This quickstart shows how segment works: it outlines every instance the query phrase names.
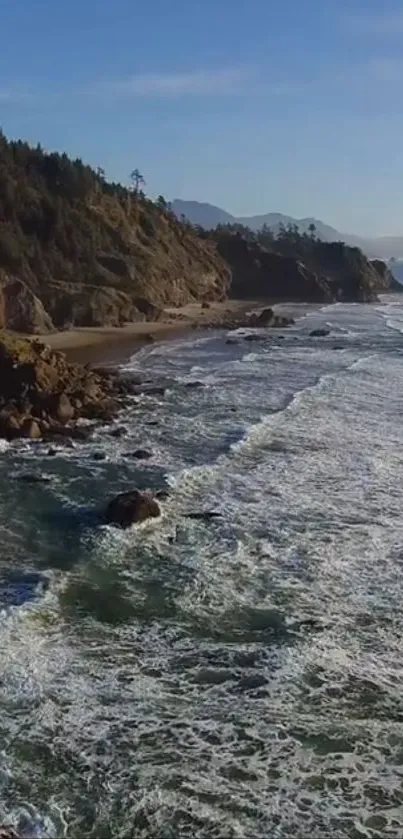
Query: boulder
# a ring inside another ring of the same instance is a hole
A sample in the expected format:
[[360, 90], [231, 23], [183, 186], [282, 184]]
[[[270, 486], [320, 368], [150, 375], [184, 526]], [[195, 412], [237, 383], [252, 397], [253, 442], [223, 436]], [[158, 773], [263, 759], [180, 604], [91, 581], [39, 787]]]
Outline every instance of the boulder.
[[64, 425], [71, 421], [75, 415], [75, 410], [67, 394], [62, 392], [51, 399], [51, 402], [49, 410], [52, 416]]
[[20, 430], [22, 435], [23, 436], [30, 439], [38, 439], [42, 438], [42, 432], [40, 426], [37, 421], [32, 418], [26, 418], [23, 422]]
[[309, 333], [310, 338], [311, 337], [324, 337], [330, 334], [330, 330], [324, 328], [321, 328], [313, 330]]
[[110, 501], [105, 512], [105, 522], [125, 529], [136, 523], [144, 521], [150, 518], [158, 518], [161, 514], [160, 508], [156, 500], [149, 495], [135, 490], [131, 490], [120, 494]]
[[269, 308], [265, 308], [257, 315], [255, 317], [256, 326], [264, 327], [269, 326], [272, 322], [274, 318], [274, 314], [273, 309]]

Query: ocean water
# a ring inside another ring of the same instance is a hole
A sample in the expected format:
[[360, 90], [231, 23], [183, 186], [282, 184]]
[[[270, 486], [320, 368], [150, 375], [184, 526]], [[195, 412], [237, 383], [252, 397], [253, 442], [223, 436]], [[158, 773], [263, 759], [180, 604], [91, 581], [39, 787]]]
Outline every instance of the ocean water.
[[[204, 334], [145, 348], [127, 366], [167, 385], [165, 397], [145, 396], [114, 423], [127, 427], [127, 437], [110, 437], [111, 427], [100, 428], [92, 442], [48, 455], [48, 445], [23, 442], [1, 447], [0, 461], [0, 823], [12, 824], [25, 837], [291, 837], [400, 837], [403, 828], [403, 302], [386, 296], [379, 305], [331, 305], [302, 317], [288, 331], [262, 330], [262, 342], [227, 344], [225, 333]], [[124, 532], [100, 525], [99, 510], [112, 495], [132, 487], [170, 490], [161, 520]], [[222, 517], [208, 521], [187, 519], [186, 512], [217, 511]], [[143, 464], [129, 457], [137, 447], [150, 447], [154, 456]], [[310, 330], [325, 326], [331, 331], [326, 338], [309, 338]], [[41, 484], [20, 480], [27, 473], [49, 479]]]

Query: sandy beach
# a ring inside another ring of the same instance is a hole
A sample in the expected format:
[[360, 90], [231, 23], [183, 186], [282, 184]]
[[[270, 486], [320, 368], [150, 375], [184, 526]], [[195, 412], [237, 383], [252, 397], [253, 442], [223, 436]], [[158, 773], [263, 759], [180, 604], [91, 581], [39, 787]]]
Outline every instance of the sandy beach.
[[120, 328], [114, 327], [96, 327], [76, 328], [38, 336], [28, 336], [41, 340], [53, 349], [65, 352], [71, 360], [88, 363], [103, 363], [125, 359], [131, 355], [145, 343], [164, 340], [183, 334], [192, 329], [206, 325], [214, 318], [229, 313], [239, 313], [246, 312], [261, 304], [250, 301], [229, 300], [219, 303], [212, 302], [207, 309], [197, 302], [180, 308], [165, 308], [163, 318], [156, 322], [135, 322]]
[[57, 350], [65, 352], [70, 360], [83, 363], [102, 364], [122, 361], [129, 357], [146, 343], [165, 340], [186, 334], [189, 330], [211, 325], [211, 321], [227, 313], [238, 314], [249, 312], [268, 306], [272, 307], [277, 314], [297, 318], [312, 310], [319, 308], [319, 304], [295, 303], [281, 303], [268, 301], [227, 300], [223, 302], [212, 302], [206, 310], [200, 303], [195, 303], [179, 308], [166, 308], [162, 319], [156, 322], [140, 322], [132, 323], [120, 328], [108, 327], [76, 328], [35, 337]]

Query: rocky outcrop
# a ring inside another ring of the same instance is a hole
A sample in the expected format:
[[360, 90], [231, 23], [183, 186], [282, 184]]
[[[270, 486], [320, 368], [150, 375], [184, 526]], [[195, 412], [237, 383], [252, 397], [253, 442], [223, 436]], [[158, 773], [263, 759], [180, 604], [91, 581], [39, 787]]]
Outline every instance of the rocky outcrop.
[[0, 327], [31, 334], [43, 334], [50, 331], [54, 328], [51, 318], [40, 301], [24, 282], [4, 272], [0, 272]]
[[63, 353], [55, 352], [38, 340], [17, 339], [9, 333], [3, 333], [0, 339], [0, 436], [10, 440], [20, 436], [32, 439], [63, 439], [70, 437], [86, 440], [90, 429], [75, 425], [80, 418], [105, 421], [110, 420], [125, 403], [126, 398], [136, 392], [138, 384], [120, 376], [115, 372], [95, 372], [78, 364], [68, 363]]
[[374, 282], [376, 293], [385, 293], [389, 292], [394, 293], [403, 293], [403, 285], [396, 280], [386, 263], [379, 259], [375, 259], [370, 261], [371, 266], [375, 272], [376, 276]]
[[133, 490], [120, 494], [109, 502], [105, 512], [105, 523], [117, 526], [121, 528], [126, 529], [133, 524], [142, 522], [150, 518], [157, 518], [162, 514], [159, 506], [152, 496], [146, 493], [142, 493], [137, 490]]
[[[283, 316], [275, 314], [272, 308], [265, 308], [257, 312], [235, 312], [230, 310], [226, 312], [217, 312], [208, 316], [208, 318], [203, 320], [203, 328], [216, 329], [225, 329], [229, 331], [240, 329], [284, 328], [294, 324], [293, 318]], [[201, 383], [188, 383], [190, 387], [200, 386]], [[236, 339], [229, 338], [227, 343], [236, 342]], [[259, 336], [248, 336], [252, 340], [256, 340]], [[196, 322], [193, 327], [200, 328], [200, 323]]]

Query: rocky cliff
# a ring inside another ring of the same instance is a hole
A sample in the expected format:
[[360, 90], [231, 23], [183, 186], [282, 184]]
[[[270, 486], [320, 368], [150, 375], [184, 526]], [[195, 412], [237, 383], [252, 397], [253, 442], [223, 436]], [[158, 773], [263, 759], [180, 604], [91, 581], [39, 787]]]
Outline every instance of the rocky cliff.
[[54, 327], [120, 325], [127, 321], [153, 319], [164, 305], [183, 305], [192, 301], [207, 299], [222, 299], [226, 296], [230, 278], [229, 269], [217, 252], [214, 243], [201, 240], [190, 226], [179, 223], [162, 198], [156, 204], [136, 190], [130, 191], [120, 185], [107, 183], [102, 172], [95, 172], [78, 160], [72, 161], [65, 155], [47, 154], [39, 147], [35, 149], [22, 142], [10, 142], [0, 135], [0, 302], [0, 321], [9, 328], [31, 332], [42, 332]]
[[294, 232], [275, 238], [268, 236], [269, 246], [265, 247], [260, 239], [265, 240], [265, 235], [259, 236], [245, 230], [239, 231], [224, 228], [213, 233], [220, 254], [230, 267], [232, 272], [231, 295], [238, 298], [327, 302], [338, 301], [375, 302], [379, 293], [390, 291], [403, 291], [402, 287], [395, 279], [385, 264], [378, 260], [370, 262], [359, 249], [350, 247], [341, 242], [327, 243]]

